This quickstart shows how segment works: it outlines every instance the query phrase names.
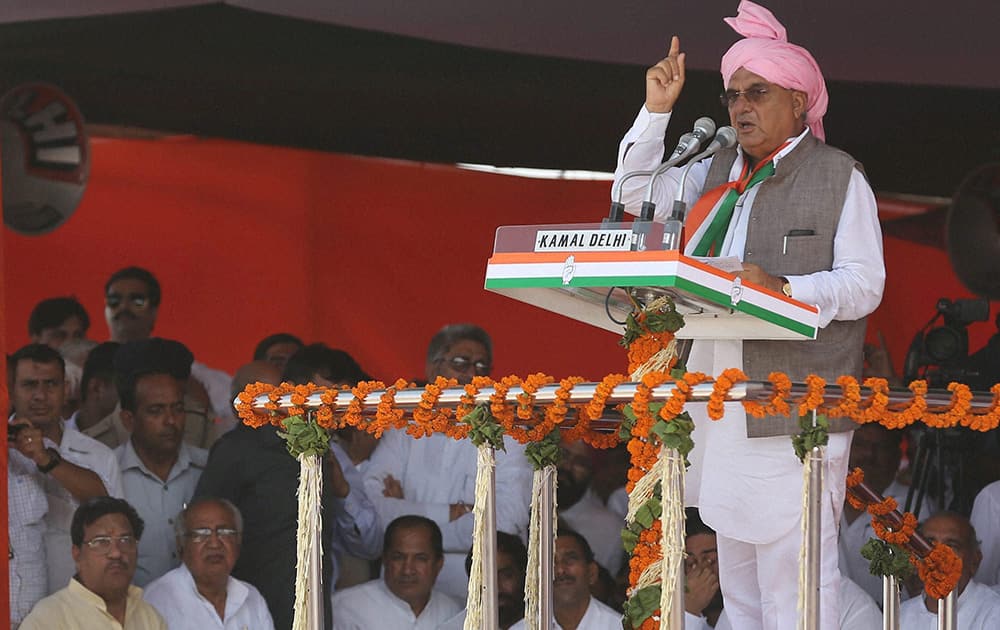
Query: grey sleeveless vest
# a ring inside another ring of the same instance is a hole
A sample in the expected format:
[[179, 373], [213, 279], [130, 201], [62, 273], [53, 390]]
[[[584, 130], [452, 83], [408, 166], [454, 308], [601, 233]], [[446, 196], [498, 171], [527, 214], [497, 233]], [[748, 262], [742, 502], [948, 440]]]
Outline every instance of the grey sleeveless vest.
[[[773, 276], [803, 275], [831, 269], [833, 261], [833, 243], [851, 175], [855, 167], [863, 171], [861, 165], [846, 153], [824, 144], [808, 133], [794, 149], [777, 163], [774, 175], [761, 182], [749, 216], [744, 261], [756, 264]], [[834, 321], [818, 331], [816, 340], [800, 341], [743, 341], [743, 370], [751, 380], [766, 380], [769, 373], [776, 371], [784, 372], [795, 382], [801, 382], [810, 374], [817, 374], [832, 384], [842, 373], [860, 377], [863, 365], [863, 345], [867, 318], [853, 321]], [[747, 437], [764, 437], [795, 434], [800, 431], [797, 418], [773, 417], [759, 419], [747, 416]], [[706, 179], [705, 191], [727, 182], [731, 168], [737, 156], [735, 148], [716, 154]], [[831, 419], [831, 431], [852, 431], [856, 424], [849, 419]], [[786, 238], [791, 233], [803, 234]]]

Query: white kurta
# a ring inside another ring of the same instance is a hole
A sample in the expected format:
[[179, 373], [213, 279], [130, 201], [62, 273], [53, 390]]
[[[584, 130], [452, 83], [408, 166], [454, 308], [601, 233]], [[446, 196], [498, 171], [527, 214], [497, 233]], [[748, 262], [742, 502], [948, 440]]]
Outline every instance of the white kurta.
[[[964, 630], [994, 630], [1000, 626], [1000, 595], [988, 587], [972, 580], [957, 600], [957, 628]], [[902, 603], [900, 611], [900, 628], [907, 630], [937, 630], [938, 626], [937, 614], [929, 612], [925, 605], [924, 596], [920, 595]]]
[[[702, 405], [689, 405], [697, 426], [687, 489], [688, 503], [700, 506], [703, 518], [721, 534], [752, 543], [771, 542], [787, 534], [797, 524], [801, 508], [801, 467], [785, 437], [747, 439], [742, 404], [728, 403], [724, 420], [711, 423]], [[854, 320], [868, 315], [879, 305], [884, 284], [881, 234], [873, 192], [857, 170], [851, 177], [835, 239], [833, 271], [788, 277], [795, 299], [820, 306], [820, 327], [834, 320]], [[649, 114], [644, 107], [621, 143], [616, 178], [627, 172], [651, 169], [663, 159], [663, 140], [670, 114]], [[694, 342], [687, 369], [715, 375], [727, 368], [743, 366], [741, 341]], [[748, 189], [741, 204], [737, 204], [721, 255], [742, 258], [749, 216], [758, 187]], [[834, 434], [827, 449], [827, 474], [839, 474], [845, 470], [850, 434]], [[667, 211], [679, 183], [679, 169], [670, 169], [654, 188], [658, 210]], [[702, 194], [711, 159], [693, 166], [685, 188], [685, 199], [692, 205]], [[641, 178], [633, 178], [623, 186], [623, 198], [630, 212], [636, 213], [645, 189]], [[775, 164], [796, 147], [806, 131], [775, 156]], [[741, 152], [731, 168], [730, 179], [737, 179], [744, 162]], [[768, 510], [760, 510], [762, 499], [767, 498]], [[844, 484], [838, 484], [841, 504]]]
[[976, 496], [970, 518], [972, 524], [976, 531], [977, 537], [981, 542], [982, 560], [975, 576], [975, 580], [982, 584], [990, 586], [1000, 584], [1000, 481], [996, 481], [984, 487]]
[[[445, 554], [444, 567], [438, 577], [436, 588], [461, 601], [465, 600], [468, 584], [464, 566], [465, 556], [471, 548], [474, 518], [470, 512], [453, 521], [449, 520], [451, 503], [474, 504], [477, 460], [477, 448], [469, 441], [457, 441], [440, 434], [415, 440], [403, 431], [392, 430], [385, 433], [374, 452], [364, 479], [365, 489], [386, 527], [397, 517], [409, 514], [421, 515], [435, 521], [442, 531]], [[497, 529], [526, 539], [532, 471], [522, 446], [509, 438], [505, 438], [506, 452], [496, 452], [496, 495]], [[399, 481], [403, 489], [404, 499], [384, 497], [383, 481], [389, 474]]]
[[[588, 607], [576, 630], [620, 630], [622, 626], [622, 615], [591, 596]], [[524, 630], [527, 626], [524, 618], [512, 625], [510, 630]], [[563, 630], [553, 617], [552, 627], [556, 630]]]
[[[686, 483], [686, 503], [699, 506], [703, 520], [718, 532], [724, 594], [743, 597], [740, 607], [730, 611], [733, 622], [758, 625], [768, 616], [768, 626], [783, 627], [793, 624], [795, 612], [767, 612], [769, 607], [785, 611], [794, 597], [794, 580], [761, 568], [795, 554], [784, 542], [796, 540], [801, 514], [802, 467], [785, 436], [749, 439], [746, 435], [746, 416], [741, 403], [726, 403], [723, 420], [712, 423], [703, 404], [687, 406], [695, 422], [694, 449], [689, 458], [692, 464]], [[820, 328], [835, 320], [857, 320], [871, 313], [880, 302], [885, 279], [881, 235], [874, 195], [862, 174], [855, 170], [850, 178], [833, 245], [832, 270], [787, 277], [795, 299], [820, 307]], [[670, 114], [650, 114], [644, 107], [620, 144], [616, 180], [627, 172], [651, 170], [660, 164], [663, 154], [663, 140]], [[835, 531], [844, 499], [844, 486], [851, 433], [830, 434], [824, 469], [827, 493], [823, 503], [823, 529], [828, 534]], [[717, 375], [727, 368], [743, 366], [742, 341], [734, 340], [693, 342], [687, 369]], [[738, 201], [719, 256], [743, 258], [749, 219], [759, 186], [748, 189]], [[671, 169], [653, 187], [659, 221], [669, 211], [680, 182], [680, 169]], [[836, 618], [836, 560], [824, 562], [824, 625]], [[692, 167], [684, 191], [689, 208], [702, 195], [712, 159]], [[637, 215], [645, 190], [644, 178], [632, 178], [622, 189], [627, 211]], [[776, 167], [808, 133], [806, 129], [773, 157]], [[745, 163], [741, 149], [728, 174], [730, 182], [738, 178]], [[836, 557], [836, 537], [824, 535], [824, 558]], [[724, 542], [722, 537], [760, 547], [754, 552]], [[731, 562], [740, 563], [744, 570], [730, 572]]]
[[10, 620], [12, 627], [16, 627], [27, 615], [35, 604], [48, 594], [45, 550], [43, 540], [45, 529], [44, 519], [48, 508], [44, 488], [35, 464], [15, 449], [9, 449], [8, 454], [8, 521], [9, 543], [9, 592]]
[[265, 601], [254, 586], [230, 576], [228, 580], [224, 619], [220, 618], [214, 606], [198, 592], [194, 579], [187, 567], [182, 564], [149, 584], [143, 592], [143, 598], [157, 610], [166, 622], [169, 630], [186, 630], [196, 628], [200, 630], [274, 630], [273, 622]]
[[408, 603], [399, 598], [390, 591], [381, 578], [334, 593], [332, 598], [333, 630], [371, 630], [377, 628], [397, 630], [434, 630], [458, 613], [463, 608], [456, 600], [437, 590], [432, 591], [431, 597], [419, 616], [415, 616]]
[[336, 584], [339, 576], [339, 558], [346, 554], [359, 558], [370, 560], [377, 558], [381, 552], [384, 531], [384, 527], [373, 504], [368, 498], [361, 473], [352, 463], [348, 455], [338, 443], [331, 442], [330, 446], [332, 454], [340, 465], [350, 489], [348, 495], [343, 498], [335, 498], [333, 503], [335, 519], [331, 532], [330, 548], [334, 551], [337, 560], [334, 564], [331, 584]]

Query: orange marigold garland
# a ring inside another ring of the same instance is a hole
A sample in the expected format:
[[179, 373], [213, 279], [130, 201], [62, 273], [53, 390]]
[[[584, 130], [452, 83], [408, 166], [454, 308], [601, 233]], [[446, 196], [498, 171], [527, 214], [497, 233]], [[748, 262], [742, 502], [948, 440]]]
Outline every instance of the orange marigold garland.
[[762, 418], [768, 415], [790, 415], [790, 408], [788, 401], [791, 393], [792, 383], [790, 379], [786, 374], [779, 372], [772, 372], [768, 378], [773, 387], [773, 395], [767, 404], [763, 405], [754, 401], [744, 401], [744, 408], [748, 413], [756, 418]]
[[714, 420], [718, 420], [722, 418], [724, 414], [724, 406], [729, 392], [736, 383], [747, 381], [747, 375], [741, 370], [737, 368], [730, 368], [725, 370], [718, 377], [713, 385], [713, 390], [709, 398], [707, 406], [707, 412], [710, 419]]
[[851, 418], [860, 424], [880, 421], [883, 415], [886, 411], [889, 403], [888, 393], [889, 389], [887, 379], [870, 377], [864, 380], [864, 386], [870, 388], [872, 393], [866, 403], [859, 404], [859, 411]]

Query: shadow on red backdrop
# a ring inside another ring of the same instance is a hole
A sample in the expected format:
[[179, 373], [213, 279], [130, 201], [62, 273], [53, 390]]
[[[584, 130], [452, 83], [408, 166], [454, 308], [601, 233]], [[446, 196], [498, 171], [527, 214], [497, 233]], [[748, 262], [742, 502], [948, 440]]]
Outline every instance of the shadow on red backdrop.
[[[355, 157], [203, 139], [179, 138], [154, 141], [95, 139], [91, 178], [79, 211], [61, 228], [48, 236], [28, 238], [5, 231], [6, 323], [10, 349], [27, 342], [26, 319], [37, 300], [58, 295], [76, 294], [92, 316], [91, 339], [106, 340], [102, 295], [104, 281], [115, 269], [132, 264], [147, 267], [159, 277], [164, 291], [155, 334], [184, 341], [204, 363], [231, 371], [250, 359], [255, 342], [272, 332], [285, 331], [348, 350], [378, 379], [420, 378], [427, 341], [443, 323], [473, 320], [493, 334], [496, 347], [495, 375], [541, 371], [558, 376], [581, 375], [589, 379], [624, 370], [626, 362], [616, 336], [485, 291], [481, 286], [497, 225], [594, 221], [606, 214], [609, 183], [527, 179], [465, 171], [453, 167]], [[869, 338], [881, 331], [898, 370], [913, 335], [932, 316], [937, 297], [968, 297], [941, 250], [887, 237], [885, 247], [889, 281], [882, 306], [870, 320]], [[978, 349], [995, 330], [992, 322], [970, 326], [971, 348]]]

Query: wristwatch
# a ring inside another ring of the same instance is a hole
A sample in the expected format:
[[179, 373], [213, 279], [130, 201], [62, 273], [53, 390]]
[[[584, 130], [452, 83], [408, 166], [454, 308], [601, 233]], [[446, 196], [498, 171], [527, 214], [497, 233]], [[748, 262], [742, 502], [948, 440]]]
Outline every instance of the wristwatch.
[[787, 297], [792, 298], [792, 290], [790, 282], [784, 276], [778, 279], [780, 279], [782, 283], [781, 290], [783, 294]]
[[36, 464], [37, 469], [43, 474], [47, 474], [62, 462], [62, 458], [58, 450], [51, 447], [45, 449], [48, 454], [49, 454], [50, 458], [49, 462], [43, 466], [43, 465]]

